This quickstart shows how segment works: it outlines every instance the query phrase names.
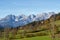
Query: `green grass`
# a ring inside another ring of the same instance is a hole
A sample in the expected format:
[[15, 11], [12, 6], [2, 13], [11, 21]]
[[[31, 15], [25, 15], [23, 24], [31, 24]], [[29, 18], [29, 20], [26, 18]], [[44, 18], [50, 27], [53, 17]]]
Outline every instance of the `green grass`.
[[[52, 40], [50, 36], [39, 36], [35, 37], [32, 37], [28, 38], [16, 39], [11, 39], [14, 40]], [[56, 40], [60, 40], [59, 38], [56, 38]], [[0, 40], [4, 40], [5, 39], [0, 39]]]
[[60, 25], [60, 20], [56, 21], [55, 22], [56, 25]]
[[39, 37], [34, 37], [28, 38], [18, 39], [14, 39], [17, 40], [50, 40], [52, 39], [48, 36], [37, 36]]
[[[16, 40], [52, 40], [52, 39], [49, 35], [47, 36], [41, 36], [33, 37], [27, 38], [17, 39], [13, 39]], [[56, 40], [60, 40], [60, 38], [55, 38]]]

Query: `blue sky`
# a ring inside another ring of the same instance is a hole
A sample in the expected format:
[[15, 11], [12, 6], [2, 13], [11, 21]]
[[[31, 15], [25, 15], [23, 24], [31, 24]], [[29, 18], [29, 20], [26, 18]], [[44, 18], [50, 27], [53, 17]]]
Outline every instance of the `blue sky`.
[[7, 15], [11, 14], [15, 15], [19, 15], [24, 14], [24, 15], [37, 14], [43, 12], [51, 12], [49, 11], [53, 12], [51, 11], [58, 12], [60, 11], [60, 0], [0, 0], [0, 18], [2, 18], [6, 16]]

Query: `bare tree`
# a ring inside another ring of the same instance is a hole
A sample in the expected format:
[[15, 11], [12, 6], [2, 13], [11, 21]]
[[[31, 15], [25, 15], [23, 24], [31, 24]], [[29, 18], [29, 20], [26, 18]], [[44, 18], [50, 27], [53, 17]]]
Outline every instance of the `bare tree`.
[[5, 27], [4, 30], [4, 38], [5, 40], [9, 40], [9, 34], [10, 28], [9, 27]]
[[56, 40], [55, 37], [55, 16], [54, 14], [50, 20], [50, 24], [51, 28], [50, 29], [52, 40]]

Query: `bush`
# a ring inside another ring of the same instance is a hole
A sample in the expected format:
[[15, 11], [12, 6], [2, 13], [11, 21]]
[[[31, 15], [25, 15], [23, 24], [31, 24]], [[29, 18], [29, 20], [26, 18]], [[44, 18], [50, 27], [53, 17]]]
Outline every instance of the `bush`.
[[46, 33], [38, 33], [35, 35], [40, 36], [44, 36], [48, 34]]

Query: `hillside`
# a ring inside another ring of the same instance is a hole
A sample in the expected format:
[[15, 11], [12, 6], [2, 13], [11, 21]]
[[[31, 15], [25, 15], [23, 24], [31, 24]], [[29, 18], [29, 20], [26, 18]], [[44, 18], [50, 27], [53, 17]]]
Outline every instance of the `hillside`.
[[[29, 39], [34, 40], [36, 37], [37, 39], [37, 40], [41, 39], [39, 40], [46, 40], [44, 39], [49, 40], [50, 40], [51, 37], [49, 36], [53, 36], [51, 35], [53, 31], [54, 32], [57, 40], [58, 39], [60, 38], [59, 34], [60, 36], [60, 15], [58, 14], [57, 16], [57, 13], [55, 19], [53, 15], [48, 19], [47, 20], [35, 21], [26, 25], [22, 26], [19, 26], [14, 28], [10, 28], [8, 27], [4, 28], [4, 31], [1, 31], [0, 29], [0, 39], [2, 40], [6, 40], [4, 39], [8, 40], [31, 40]], [[54, 25], [54, 30], [52, 30], [53, 25]], [[53, 24], [53, 23], [54, 23], [55, 24]], [[4, 38], [4, 37], [5, 37], [6, 38]], [[32, 38], [31, 39], [31, 37], [32, 37]], [[41, 38], [40, 39], [40, 37], [41, 37]], [[58, 37], [58, 38], [57, 39], [57, 37]]]
[[[28, 24], [23, 27], [24, 28], [19, 28], [17, 32], [17, 35], [15, 36], [16, 40], [36, 40], [36, 39], [39, 40], [51, 40], [51, 32], [49, 31], [50, 29], [48, 28], [52, 27], [48, 24], [50, 23], [45, 24], [44, 22], [44, 25], [42, 24], [39, 25], [38, 23], [40, 22], [34, 22], [29, 24]], [[56, 28], [55, 29], [59, 28], [58, 29], [58, 30], [56, 34], [55, 33], [56, 39], [56, 40], [60, 40], [59, 38], [60, 38], [59, 34], [60, 36], [60, 20], [56, 20], [55, 23], [56, 27], [55, 25]], [[33, 25], [34, 27], [31, 29], [30, 27]], [[27, 28], [28, 26], [29, 28]], [[35, 23], [36, 23], [36, 24], [35, 25]], [[34, 28], [35, 28], [35, 29], [34, 30]], [[53, 30], [53, 32], [54, 32], [54, 31]], [[20, 36], [19, 37], [19, 35], [20, 35]], [[13, 39], [14, 39], [14, 38], [13, 37]], [[21, 38], [22, 38], [23, 39], [21, 39]], [[49, 27], [49, 26], [50, 26], [50, 27]]]
[[[44, 20], [36, 21], [33, 22], [28, 24], [21, 27], [20, 26], [17, 28], [24, 29], [31, 29], [29, 30], [33, 29], [32, 30], [41, 28], [41, 26], [44, 26], [43, 29], [45, 26], [46, 24], [46, 27], [50, 25], [51, 22], [54, 22], [60, 20], [60, 12], [59, 14], [55, 14], [55, 18], [53, 15], [48, 19]], [[56, 24], [58, 24], [57, 22]], [[48, 29], [48, 28], [47, 27], [47, 29]]]

